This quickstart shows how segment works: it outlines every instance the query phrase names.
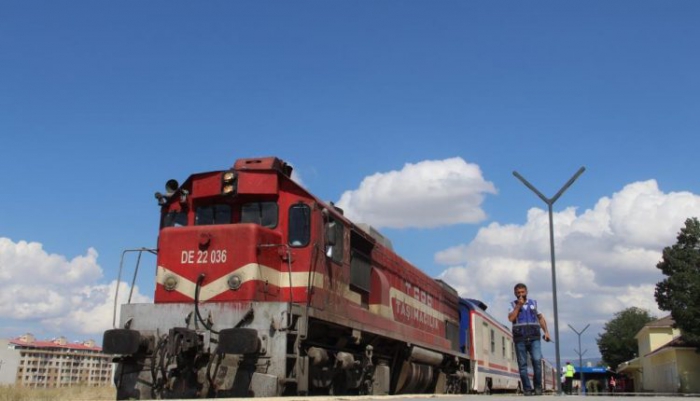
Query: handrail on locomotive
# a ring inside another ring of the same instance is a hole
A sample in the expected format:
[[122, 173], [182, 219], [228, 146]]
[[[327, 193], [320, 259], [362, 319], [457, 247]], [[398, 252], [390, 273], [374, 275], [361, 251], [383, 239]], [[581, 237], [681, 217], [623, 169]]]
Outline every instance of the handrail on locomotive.
[[131, 303], [134, 288], [143, 252], [148, 252], [157, 256], [157, 249], [141, 247], [142, 248], [131, 249], [127, 249], [123, 251], [120, 258], [120, 262], [116, 286], [115, 291], [113, 315], [112, 324], [112, 328], [116, 328], [116, 322], [117, 308], [119, 296], [119, 288], [121, 284], [121, 277], [123, 269], [124, 258], [127, 253], [138, 252], [136, 264], [130, 287], [129, 298], [128, 296], [127, 304]]

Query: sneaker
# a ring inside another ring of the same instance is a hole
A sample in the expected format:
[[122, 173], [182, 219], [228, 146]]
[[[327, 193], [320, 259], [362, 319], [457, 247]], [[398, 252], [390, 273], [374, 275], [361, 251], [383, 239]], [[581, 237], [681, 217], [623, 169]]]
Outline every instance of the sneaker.
[[533, 391], [531, 390], [525, 390], [523, 395], [526, 396], [531, 396], [535, 395]]
[[534, 390], [535, 395], [543, 395], [543, 392], [541, 388], [535, 388], [535, 392]]

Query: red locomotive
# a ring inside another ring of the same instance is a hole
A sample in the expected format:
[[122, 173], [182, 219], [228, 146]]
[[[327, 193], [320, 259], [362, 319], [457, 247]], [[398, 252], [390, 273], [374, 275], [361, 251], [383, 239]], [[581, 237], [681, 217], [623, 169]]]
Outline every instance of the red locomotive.
[[247, 397], [326, 394], [462, 393], [468, 391], [474, 366], [460, 341], [460, 299], [454, 288], [425, 274], [393, 252], [391, 242], [371, 227], [349, 221], [333, 203], [324, 203], [291, 179], [291, 166], [274, 157], [237, 160], [232, 169], [191, 175], [181, 186], [174, 180], [168, 181], [166, 194], [155, 194], [161, 207], [161, 227], [158, 239], [156, 285], [154, 304], [123, 304], [118, 327], [104, 333], [103, 352], [115, 354], [116, 370], [117, 399]]

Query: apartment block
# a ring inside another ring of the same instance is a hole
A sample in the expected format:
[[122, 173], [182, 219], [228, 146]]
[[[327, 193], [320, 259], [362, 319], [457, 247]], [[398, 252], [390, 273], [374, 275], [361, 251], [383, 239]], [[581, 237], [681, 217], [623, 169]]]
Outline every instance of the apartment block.
[[69, 342], [63, 337], [47, 341], [36, 340], [32, 334], [24, 334], [18, 338], [2, 341], [3, 348], [0, 352], [0, 363], [4, 362], [4, 366], [0, 364], [0, 381], [4, 384], [13, 384], [17, 386], [34, 388], [38, 387], [47, 388], [78, 386], [112, 386], [113, 366], [110, 355], [101, 354], [101, 347], [96, 346], [94, 341], [76, 342]]

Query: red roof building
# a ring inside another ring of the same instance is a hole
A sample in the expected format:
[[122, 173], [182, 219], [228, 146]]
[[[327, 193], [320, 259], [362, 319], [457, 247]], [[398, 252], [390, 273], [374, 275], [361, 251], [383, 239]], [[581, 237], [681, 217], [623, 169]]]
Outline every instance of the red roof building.
[[8, 347], [2, 352], [12, 356], [8, 361], [14, 360], [16, 367], [14, 385], [25, 387], [67, 387], [76, 385], [87, 386], [112, 386], [113, 366], [110, 355], [101, 354], [102, 349], [91, 340], [82, 342], [70, 342], [64, 337], [44, 341], [35, 339], [32, 334], [27, 333], [17, 338], [6, 341]]

